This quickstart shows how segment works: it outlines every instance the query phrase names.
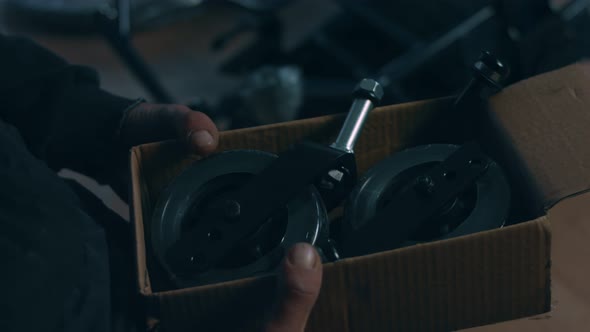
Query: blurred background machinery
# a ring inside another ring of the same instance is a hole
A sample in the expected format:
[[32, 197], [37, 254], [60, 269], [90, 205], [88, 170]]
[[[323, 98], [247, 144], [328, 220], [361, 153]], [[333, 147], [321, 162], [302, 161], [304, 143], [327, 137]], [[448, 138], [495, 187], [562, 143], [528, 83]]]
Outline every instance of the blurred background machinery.
[[[129, 84], [107, 84], [106, 88], [123, 95], [141, 94], [152, 101], [184, 103], [211, 115], [224, 130], [328, 114], [345, 109], [353, 84], [363, 77], [373, 77], [384, 85], [388, 104], [455, 94], [469, 77], [469, 67], [483, 48], [492, 51], [510, 66], [512, 82], [586, 58], [590, 51], [590, 40], [584, 38], [590, 30], [589, 0], [454, 0], [432, 1], [425, 0], [371, 1], [338, 0], [322, 1], [290, 0], [229, 0], [225, 1], [181, 0], [162, 1], [146, 0], [1, 0], [4, 30], [29, 33], [43, 41], [54, 41], [54, 51], [84, 62], [79, 53], [90, 52], [71, 45], [69, 50], [59, 50], [64, 40], [86, 43], [90, 40], [110, 45], [109, 51], [117, 56], [125, 71], [106, 72], [107, 80], [127, 75]], [[101, 69], [101, 59], [96, 56], [89, 64]]]
[[[3, 27], [11, 31], [27, 31], [48, 38], [99, 40], [108, 43], [110, 51], [124, 64], [125, 72], [117, 71], [117, 76], [128, 75], [142, 90], [135, 90], [153, 101], [183, 103], [208, 113], [224, 130], [328, 114], [346, 109], [350, 90], [361, 77], [373, 77], [386, 88], [387, 104], [454, 94], [469, 77], [469, 66], [484, 48], [498, 55], [511, 69], [511, 81], [517, 81], [582, 59], [590, 53], [590, 40], [584, 38], [590, 30], [589, 0], [453, 0], [433, 1], [425, 0], [371, 1], [337, 0], [324, 1], [288, 0], [237, 0], [217, 1], [195, 0], [2, 0]], [[129, 90], [115, 84], [111, 89], [120, 94]], [[136, 47], [136, 38], [148, 34], [142, 45]]]

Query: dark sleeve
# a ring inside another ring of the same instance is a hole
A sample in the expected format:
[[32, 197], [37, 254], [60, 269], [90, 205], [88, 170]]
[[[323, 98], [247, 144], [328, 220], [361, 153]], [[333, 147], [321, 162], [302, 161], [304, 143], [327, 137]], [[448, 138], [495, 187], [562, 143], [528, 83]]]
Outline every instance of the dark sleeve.
[[92, 69], [67, 63], [63, 59], [29, 40], [24, 38], [0, 35], [0, 118], [16, 127], [24, 138], [29, 150], [37, 157], [43, 160], [54, 170], [68, 168], [85, 174], [102, 183], [109, 183], [114, 172], [126, 162], [127, 150], [116, 141], [118, 127], [125, 110], [138, 101], [113, 95], [101, 89], [97, 73]]
[[54, 332], [84, 331], [108, 331], [110, 324], [109, 262], [105, 233], [86, 212], [79, 197], [46, 164], [32, 156], [15, 127], [0, 121], [0, 230], [0, 260], [2, 264], [0, 270], [0, 331], [43, 331]]

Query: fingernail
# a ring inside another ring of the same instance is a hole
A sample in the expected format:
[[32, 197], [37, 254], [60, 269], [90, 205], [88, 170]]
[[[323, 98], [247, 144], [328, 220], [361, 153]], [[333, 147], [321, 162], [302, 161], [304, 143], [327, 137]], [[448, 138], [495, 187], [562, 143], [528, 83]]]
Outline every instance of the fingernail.
[[310, 244], [299, 243], [294, 246], [290, 251], [288, 257], [289, 262], [294, 266], [303, 268], [307, 269], [311, 269], [315, 266], [316, 262], [316, 256], [313, 248]]
[[192, 143], [199, 147], [206, 147], [211, 146], [214, 142], [214, 140], [212, 136], [209, 132], [205, 130], [200, 130], [202, 131], [197, 131], [192, 133], [191, 136]]

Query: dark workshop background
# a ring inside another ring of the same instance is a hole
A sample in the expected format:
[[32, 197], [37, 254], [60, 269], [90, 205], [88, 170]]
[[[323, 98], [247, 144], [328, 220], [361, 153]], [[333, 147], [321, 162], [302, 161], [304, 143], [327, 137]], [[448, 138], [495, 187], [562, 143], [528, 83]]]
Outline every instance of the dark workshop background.
[[[510, 82], [516, 81], [584, 59], [590, 52], [588, 0], [513, 0], [495, 1], [473, 0], [416, 0], [376, 1], [334, 0], [268, 1], [246, 0], [224, 1], [174, 0], [167, 1], [145, 0], [114, 1], [102, 0], [0, 0], [0, 28], [6, 32], [27, 35], [72, 62], [91, 66], [100, 72], [104, 89], [129, 98], [143, 97], [154, 102], [183, 103], [209, 114], [223, 130], [346, 111], [351, 99], [351, 91], [357, 81], [364, 77], [375, 77], [385, 86], [386, 96], [383, 103], [389, 104], [450, 95], [458, 92], [470, 78], [470, 66], [483, 50], [488, 50], [499, 56], [511, 69]], [[120, 214], [127, 216], [127, 206], [113, 195], [109, 188], [98, 186], [90, 179], [64, 171], [63, 176], [76, 178], [89, 186]]]

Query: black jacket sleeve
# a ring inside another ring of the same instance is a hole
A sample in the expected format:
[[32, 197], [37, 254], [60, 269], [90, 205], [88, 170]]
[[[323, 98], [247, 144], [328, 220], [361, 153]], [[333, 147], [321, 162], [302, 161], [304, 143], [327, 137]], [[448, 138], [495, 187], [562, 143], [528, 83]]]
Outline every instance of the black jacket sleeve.
[[15, 126], [24, 138], [29, 150], [37, 157], [43, 160], [56, 172], [65, 167], [87, 175], [102, 183], [110, 183], [112, 174], [119, 173], [116, 169], [126, 164], [127, 151], [117, 140], [117, 133], [124, 111], [138, 101], [113, 95], [101, 89], [97, 73], [89, 68], [70, 64], [58, 56], [27, 39], [13, 36], [0, 35], [0, 119]]

